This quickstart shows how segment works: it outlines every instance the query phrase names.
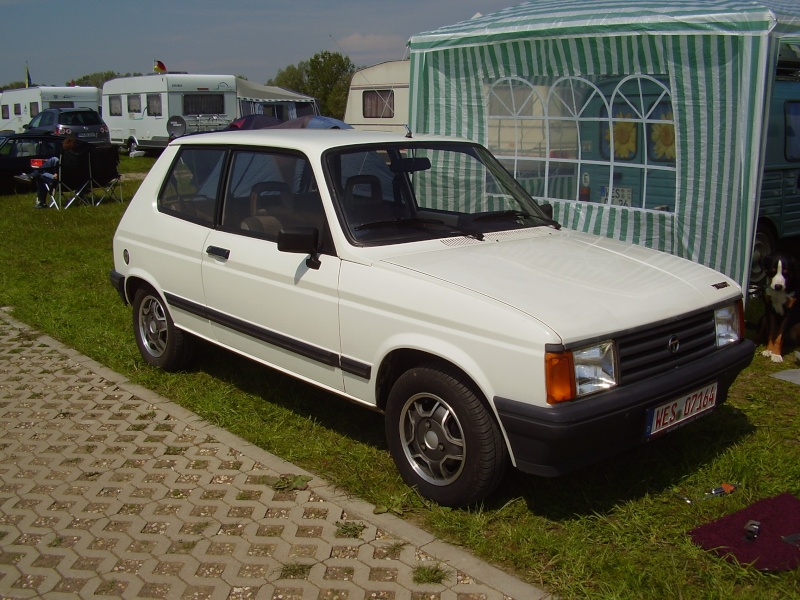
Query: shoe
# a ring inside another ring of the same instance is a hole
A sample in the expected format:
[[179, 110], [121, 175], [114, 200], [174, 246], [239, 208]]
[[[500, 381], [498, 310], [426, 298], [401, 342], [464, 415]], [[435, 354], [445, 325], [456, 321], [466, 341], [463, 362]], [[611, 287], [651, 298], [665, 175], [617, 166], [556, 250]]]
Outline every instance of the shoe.
[[43, 204], [37, 203], [34, 208], [39, 209], [44, 209], [48, 208], [48, 206], [47, 204]]
[[24, 173], [19, 175], [13, 176], [15, 177], [13, 178], [19, 182], [25, 183], [29, 183], [33, 180], [32, 179], [29, 174]]

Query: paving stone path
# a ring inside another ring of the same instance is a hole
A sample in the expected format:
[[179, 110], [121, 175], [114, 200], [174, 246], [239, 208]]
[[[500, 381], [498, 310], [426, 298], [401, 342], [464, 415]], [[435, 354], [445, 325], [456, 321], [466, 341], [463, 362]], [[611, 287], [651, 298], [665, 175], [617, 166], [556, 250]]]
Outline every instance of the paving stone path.
[[[374, 515], [372, 505], [343, 496], [324, 481], [204, 421], [188, 411], [9, 317], [7, 311], [0, 310], [0, 598], [108, 598], [322, 600], [533, 600], [550, 596], [391, 515]], [[414, 582], [421, 568], [445, 574], [441, 584]]]

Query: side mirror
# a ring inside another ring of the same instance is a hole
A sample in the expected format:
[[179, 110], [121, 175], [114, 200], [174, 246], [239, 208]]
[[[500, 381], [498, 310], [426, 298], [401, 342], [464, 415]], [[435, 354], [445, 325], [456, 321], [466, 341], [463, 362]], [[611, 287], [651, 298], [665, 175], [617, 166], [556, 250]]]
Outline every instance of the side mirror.
[[311, 269], [319, 269], [321, 263], [319, 260], [318, 245], [319, 233], [317, 228], [307, 227], [290, 227], [281, 229], [278, 234], [278, 250], [282, 252], [305, 254], [310, 254], [305, 264]]
[[549, 203], [544, 203], [539, 205], [540, 208], [548, 219], [553, 220], [553, 205]]
[[23, 130], [27, 130], [26, 131], [30, 129], [30, 124], [25, 124], [22, 126]]

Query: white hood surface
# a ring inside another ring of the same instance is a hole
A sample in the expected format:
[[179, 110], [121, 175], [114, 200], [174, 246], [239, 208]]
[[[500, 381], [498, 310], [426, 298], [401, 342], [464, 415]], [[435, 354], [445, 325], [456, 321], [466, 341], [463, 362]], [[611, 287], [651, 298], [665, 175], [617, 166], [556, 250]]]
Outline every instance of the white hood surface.
[[488, 235], [484, 241], [470, 240], [453, 249], [445, 246], [453, 241], [444, 239], [445, 248], [440, 251], [428, 251], [386, 258], [384, 262], [447, 282], [513, 307], [537, 319], [552, 329], [566, 342], [579, 340], [649, 324], [690, 312], [698, 308], [737, 297], [740, 293], [738, 285], [724, 275], [698, 264], [660, 252], [633, 245], [571, 231], [540, 228], [505, 239], [503, 234]]

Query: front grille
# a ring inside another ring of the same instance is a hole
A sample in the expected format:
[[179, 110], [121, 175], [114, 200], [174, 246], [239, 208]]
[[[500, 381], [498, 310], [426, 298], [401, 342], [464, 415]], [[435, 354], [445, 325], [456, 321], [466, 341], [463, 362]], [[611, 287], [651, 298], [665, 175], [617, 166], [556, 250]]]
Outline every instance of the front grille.
[[[619, 381], [620, 385], [633, 383], [693, 361], [716, 350], [716, 331], [713, 311], [707, 311], [617, 338], [620, 370]], [[670, 348], [670, 340], [677, 340], [679, 344], [677, 352], [672, 352]]]

